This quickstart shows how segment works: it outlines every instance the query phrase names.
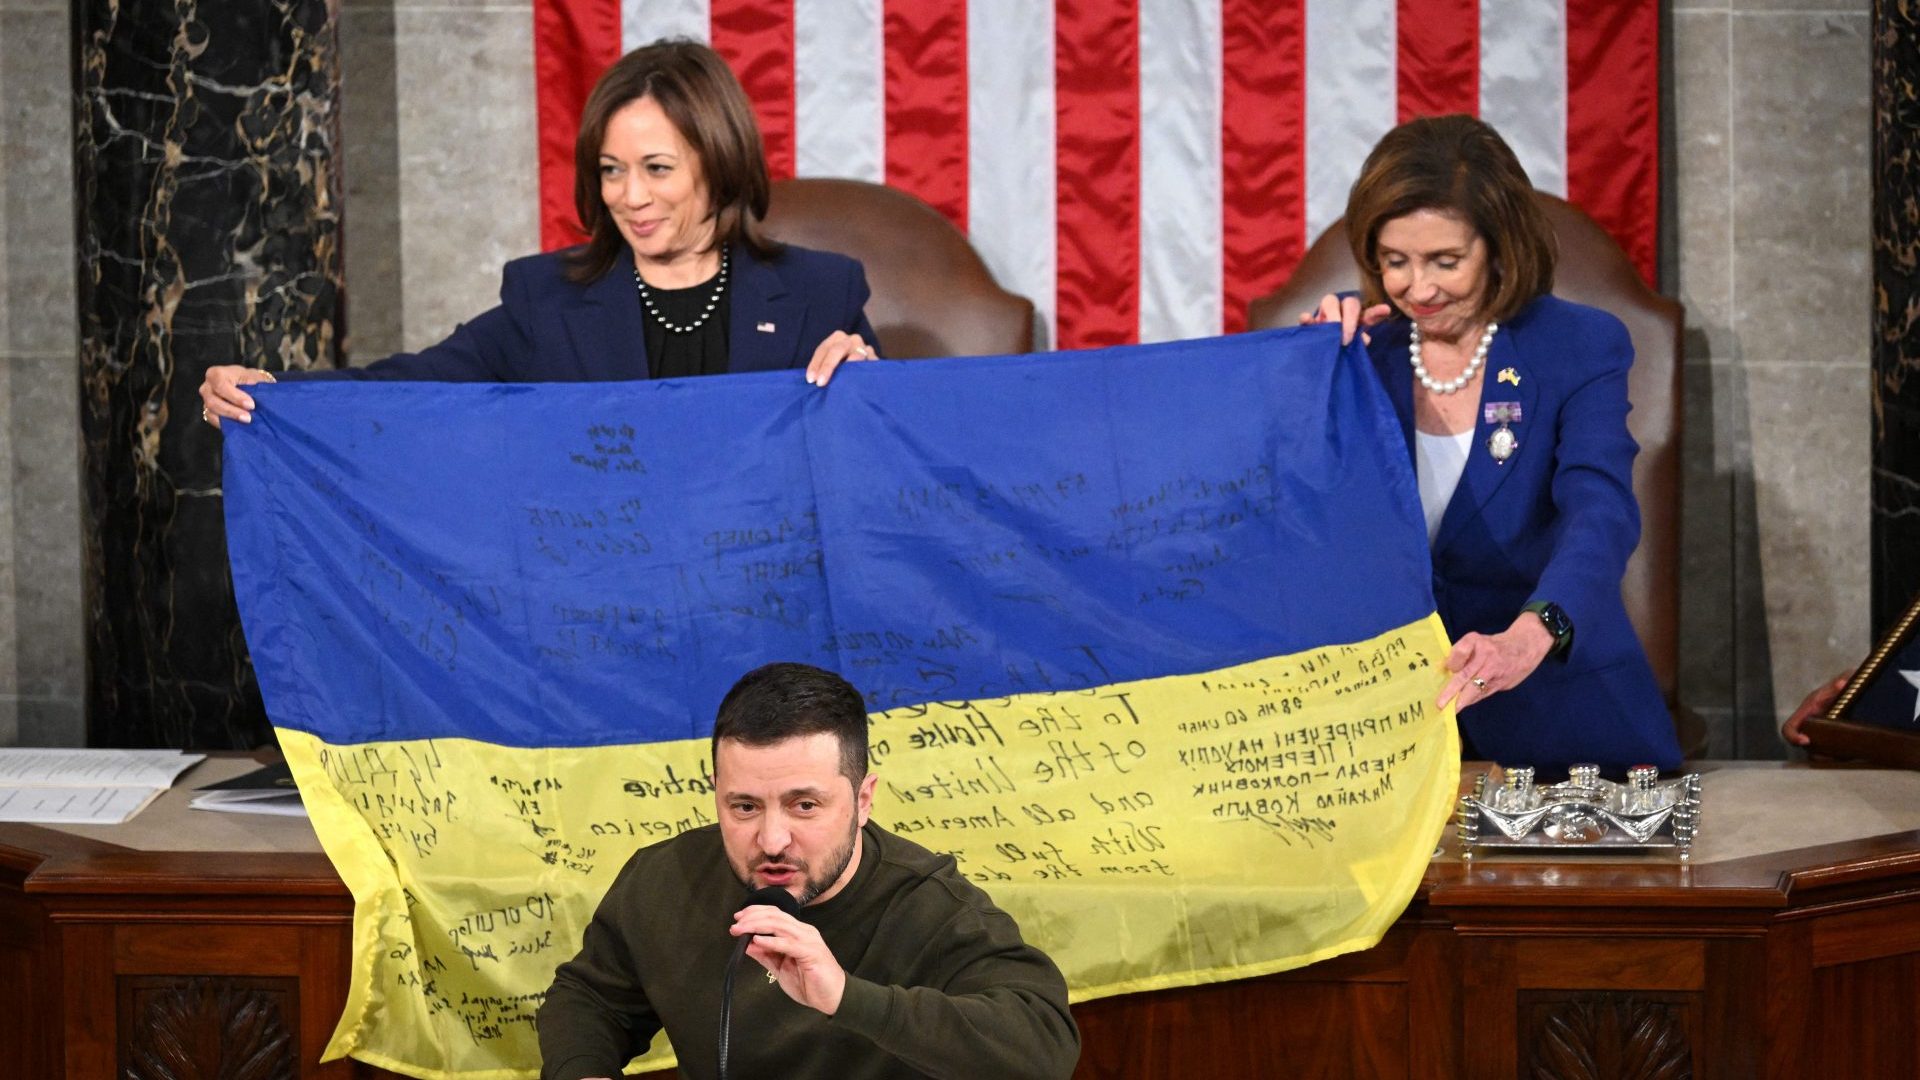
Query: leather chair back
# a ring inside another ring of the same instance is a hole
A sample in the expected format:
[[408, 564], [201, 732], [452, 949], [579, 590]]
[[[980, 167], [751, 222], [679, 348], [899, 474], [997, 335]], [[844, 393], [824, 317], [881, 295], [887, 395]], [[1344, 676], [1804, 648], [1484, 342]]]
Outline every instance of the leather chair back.
[[1024, 353], [1032, 350], [1035, 309], [1031, 302], [1001, 288], [963, 234], [927, 203], [894, 188], [855, 180], [799, 178], [775, 182], [765, 228], [772, 239], [850, 256], [862, 261], [872, 294], [866, 309], [886, 357], [893, 359]]
[[[1599, 225], [1576, 207], [1554, 196], [1536, 193], [1557, 237], [1559, 250], [1554, 295], [1613, 313], [1627, 326], [1636, 354], [1629, 378], [1629, 429], [1641, 448], [1633, 472], [1633, 487], [1642, 515], [1642, 538], [1628, 565], [1622, 587], [1624, 603], [1670, 708], [1677, 704], [1680, 449], [1682, 429], [1681, 336], [1683, 310], [1679, 304], [1648, 289], [1626, 255]], [[1314, 307], [1325, 293], [1356, 290], [1360, 283], [1341, 221], [1336, 221], [1311, 247], [1284, 286], [1250, 304], [1250, 329], [1296, 325], [1299, 314]]]

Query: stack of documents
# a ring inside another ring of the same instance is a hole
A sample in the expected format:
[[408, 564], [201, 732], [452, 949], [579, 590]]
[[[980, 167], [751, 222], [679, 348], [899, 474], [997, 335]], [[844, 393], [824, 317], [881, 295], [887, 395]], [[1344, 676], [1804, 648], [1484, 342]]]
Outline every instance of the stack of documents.
[[305, 816], [305, 809], [294, 783], [289, 766], [282, 763], [268, 766], [228, 780], [202, 787], [189, 804], [190, 808], [223, 812], [291, 816]]
[[166, 789], [187, 768], [204, 759], [205, 755], [174, 750], [144, 750], [0, 748], [0, 821], [51, 824], [118, 824], [126, 821]]

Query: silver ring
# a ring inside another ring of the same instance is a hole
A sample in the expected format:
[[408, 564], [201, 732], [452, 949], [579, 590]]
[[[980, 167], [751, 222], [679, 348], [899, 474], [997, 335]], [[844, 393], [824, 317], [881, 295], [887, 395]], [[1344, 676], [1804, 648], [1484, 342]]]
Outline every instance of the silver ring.
[[1477, 689], [1486, 690], [1488, 683], [1482, 678], [1473, 676], [1470, 680]]
[[204, 405], [200, 412], [200, 417], [203, 422], [211, 423], [211, 418], [208, 410]]

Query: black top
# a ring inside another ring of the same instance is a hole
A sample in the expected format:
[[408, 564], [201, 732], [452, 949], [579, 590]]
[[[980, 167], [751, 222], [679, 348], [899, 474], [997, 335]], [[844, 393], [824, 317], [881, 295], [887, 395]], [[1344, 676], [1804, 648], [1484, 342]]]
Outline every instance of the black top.
[[[728, 332], [732, 289], [723, 293], [711, 316], [696, 329], [682, 333], [669, 332], [639, 298], [636, 284], [636, 303], [642, 303], [645, 345], [650, 379], [661, 379], [727, 373], [729, 360]], [[684, 327], [700, 319], [708, 303], [713, 300], [715, 281], [711, 278], [692, 287], [677, 289], [647, 288], [654, 306], [668, 322]]]

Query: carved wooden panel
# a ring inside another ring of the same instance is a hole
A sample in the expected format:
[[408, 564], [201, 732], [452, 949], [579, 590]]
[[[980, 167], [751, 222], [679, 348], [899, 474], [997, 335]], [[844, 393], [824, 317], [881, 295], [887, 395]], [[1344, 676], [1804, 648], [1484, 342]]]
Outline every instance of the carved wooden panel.
[[1534, 1080], [1680, 1080], [1693, 1077], [1692, 1056], [1693, 994], [1522, 992], [1519, 996], [1520, 1076]]
[[292, 978], [173, 976], [122, 976], [118, 981], [119, 1080], [292, 1080], [298, 1073], [298, 979]]

